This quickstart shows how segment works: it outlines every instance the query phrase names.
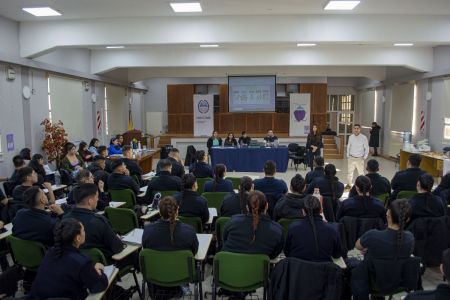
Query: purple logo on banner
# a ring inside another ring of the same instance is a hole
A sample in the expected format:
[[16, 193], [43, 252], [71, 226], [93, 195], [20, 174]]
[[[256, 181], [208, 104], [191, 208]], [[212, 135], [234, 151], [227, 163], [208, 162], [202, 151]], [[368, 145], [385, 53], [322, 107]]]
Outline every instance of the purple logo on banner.
[[7, 147], [7, 151], [9, 151], [7, 152], [14, 151], [14, 141], [13, 134], [8, 134], [6, 135]]

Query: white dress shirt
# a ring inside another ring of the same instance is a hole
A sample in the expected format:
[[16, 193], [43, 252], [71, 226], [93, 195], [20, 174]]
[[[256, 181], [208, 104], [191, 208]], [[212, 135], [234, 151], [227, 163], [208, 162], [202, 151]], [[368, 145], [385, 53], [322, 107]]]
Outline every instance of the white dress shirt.
[[369, 153], [369, 148], [368, 141], [366, 136], [360, 133], [357, 137], [354, 133], [349, 138], [347, 148], [347, 158], [350, 157], [360, 158], [364, 157], [365, 160], [368, 157]]

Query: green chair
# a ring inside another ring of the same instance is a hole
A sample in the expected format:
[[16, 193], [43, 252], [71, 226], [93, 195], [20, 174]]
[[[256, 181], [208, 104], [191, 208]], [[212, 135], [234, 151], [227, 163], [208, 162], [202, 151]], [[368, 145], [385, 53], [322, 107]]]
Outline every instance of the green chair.
[[197, 192], [200, 196], [204, 191], [204, 186], [206, 182], [214, 180], [211, 178], [206, 177], [208, 178], [199, 178], [195, 179], [197, 180], [198, 189]]
[[225, 196], [229, 194], [228, 192], [205, 192], [200, 195], [207, 199], [208, 207], [211, 208], [216, 208], [219, 216], [220, 209]]
[[153, 284], [165, 287], [174, 287], [179, 286], [184, 283], [197, 283], [198, 292], [201, 294], [201, 282], [198, 277], [199, 272], [197, 272], [194, 257], [191, 251], [187, 250], [171, 251], [160, 251], [148, 249], [143, 249], [139, 255], [139, 261], [143, 279], [142, 282], [142, 299], [145, 299], [145, 284], [146, 282], [152, 299], [155, 299], [155, 295], [151, 292], [154, 290], [150, 287], [150, 283]]
[[290, 219], [286, 218], [282, 218], [278, 220], [278, 222], [283, 228], [283, 234], [286, 238], [288, 232], [289, 226], [293, 223], [300, 220], [301, 219], [296, 218]]
[[11, 253], [14, 261], [19, 265], [26, 269], [31, 271], [36, 272], [39, 266], [45, 255], [46, 249], [42, 243], [26, 240], [21, 239], [11, 235], [6, 238], [11, 250]]
[[192, 226], [194, 229], [196, 233], [202, 233], [203, 231], [203, 225], [201, 220], [200, 217], [194, 217], [178, 216], [178, 218], [181, 222]]
[[224, 179], [232, 181], [233, 189], [239, 189], [239, 187], [241, 179], [240, 177], [227, 177]]
[[389, 198], [389, 193], [384, 193], [386, 194], [377, 195], [373, 196], [383, 202], [385, 204], [386, 204]]
[[124, 208], [133, 208], [136, 204], [136, 197], [134, 193], [131, 189], [115, 190], [113, 190], [109, 189], [109, 194], [112, 201], [125, 202], [125, 205], [121, 206]]
[[269, 258], [267, 255], [255, 254], [246, 254], [226, 252], [219, 252], [214, 257], [213, 267], [214, 273], [212, 299], [216, 300], [216, 292], [217, 286], [233, 292], [247, 292], [255, 290], [258, 288], [263, 287], [263, 299], [266, 299], [267, 295], [269, 268]]
[[103, 253], [97, 248], [91, 248], [87, 249], [81, 249], [81, 252], [86, 256], [90, 258], [94, 264], [96, 263], [100, 263], [104, 265], [107, 265], [107, 262], [105, 257]]
[[134, 229], [139, 227], [137, 217], [134, 211], [130, 209], [126, 208], [119, 208], [105, 207], [105, 216], [109, 221], [114, 231], [115, 232], [121, 235], [125, 235], [126, 234]]
[[397, 193], [397, 198], [395, 199], [409, 199], [413, 197], [417, 192], [418, 191], [399, 191], [398, 195]]
[[132, 179], [139, 185], [140, 185], [140, 182], [139, 178], [136, 174], [132, 174], [134, 175], [131, 175]]
[[218, 246], [219, 250], [222, 247], [223, 243], [223, 234], [225, 225], [232, 219], [229, 217], [219, 217], [216, 221], [216, 225], [215, 223], [216, 229], [216, 234]]
[[154, 194], [159, 193], [161, 194], [161, 199], [167, 196], [172, 196], [177, 193], [179, 193], [179, 191], [174, 190], [170, 190], [168, 191], [160, 191], [154, 192]]

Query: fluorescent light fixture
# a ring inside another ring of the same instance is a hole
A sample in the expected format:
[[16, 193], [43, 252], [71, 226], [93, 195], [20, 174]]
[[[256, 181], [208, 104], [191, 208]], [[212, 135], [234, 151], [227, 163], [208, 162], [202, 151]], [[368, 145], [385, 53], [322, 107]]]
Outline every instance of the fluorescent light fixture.
[[170, 3], [171, 8], [172, 6], [173, 11], [178, 13], [189, 12], [202, 12], [202, 10], [201, 6], [199, 2], [187, 2], [183, 3], [177, 2], [174, 2]]
[[299, 43], [298, 42], [297, 47], [313, 47], [317, 45], [314, 43]]
[[31, 8], [22, 8], [22, 10], [27, 12], [33, 15], [38, 17], [55, 16], [61, 16], [61, 13], [49, 7], [35, 7]]
[[328, 2], [328, 3], [324, 8], [324, 10], [352, 10], [361, 2], [359, 1], [338, 1], [332, 0]]
[[123, 46], [106, 46], [107, 49], [122, 49], [125, 47]]
[[220, 46], [217, 44], [203, 44], [199, 46], [202, 48], [216, 48]]
[[394, 46], [401, 47], [410, 47], [414, 45], [413, 43], [395, 43]]

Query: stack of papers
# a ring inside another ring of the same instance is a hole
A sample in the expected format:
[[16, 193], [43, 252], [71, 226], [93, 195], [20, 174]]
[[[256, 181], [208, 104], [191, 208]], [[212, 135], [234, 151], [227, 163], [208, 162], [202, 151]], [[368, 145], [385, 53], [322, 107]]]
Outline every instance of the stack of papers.
[[126, 243], [138, 245], [141, 245], [142, 243], [143, 229], [137, 228], [130, 232], [126, 235], [122, 237], [122, 241]]
[[115, 269], [115, 266], [113, 265], [108, 265], [110, 266], [105, 266], [103, 272], [107, 277], [109, 281], [109, 279], [110, 279]]

